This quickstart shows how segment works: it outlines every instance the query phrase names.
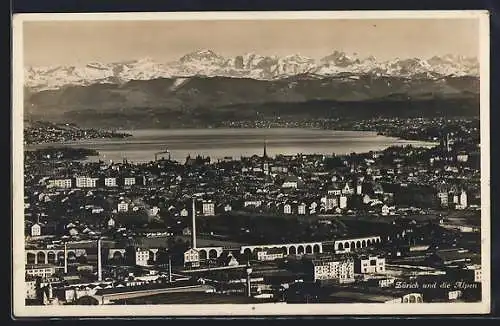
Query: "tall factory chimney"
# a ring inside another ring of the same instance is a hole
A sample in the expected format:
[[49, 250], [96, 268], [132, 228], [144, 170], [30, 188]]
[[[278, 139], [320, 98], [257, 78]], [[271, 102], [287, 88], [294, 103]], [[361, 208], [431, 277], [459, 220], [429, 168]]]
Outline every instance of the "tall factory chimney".
[[247, 277], [246, 281], [247, 285], [247, 296], [250, 297], [251, 297], [251, 279], [252, 267], [251, 269], [250, 265], [248, 261], [246, 271]]
[[101, 246], [101, 240], [99, 237], [97, 245], [97, 250], [98, 268], [98, 281], [102, 281], [102, 263]]
[[193, 196], [192, 201], [192, 240], [191, 247], [194, 249], [196, 249], [197, 245], [196, 244], [196, 210], [195, 199]]
[[171, 259], [169, 255], [168, 270], [168, 275], [169, 283], [172, 283], [172, 278]]
[[67, 274], [68, 272], [68, 255], [67, 248], [67, 244], [65, 241], [64, 246], [64, 274]]

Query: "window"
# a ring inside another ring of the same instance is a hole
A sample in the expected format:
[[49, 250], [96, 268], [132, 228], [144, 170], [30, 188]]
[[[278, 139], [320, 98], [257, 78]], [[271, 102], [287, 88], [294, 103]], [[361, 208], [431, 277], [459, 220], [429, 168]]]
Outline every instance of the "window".
[[370, 259], [370, 266], [376, 266], [377, 262], [377, 260], [376, 259], [372, 259], [371, 261]]

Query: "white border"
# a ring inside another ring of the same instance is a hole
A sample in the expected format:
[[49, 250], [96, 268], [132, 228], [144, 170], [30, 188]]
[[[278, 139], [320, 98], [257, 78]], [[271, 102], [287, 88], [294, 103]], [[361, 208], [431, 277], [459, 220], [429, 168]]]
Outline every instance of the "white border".
[[[320, 11], [298, 12], [209, 12], [169, 13], [72, 13], [16, 14], [13, 19], [13, 104], [12, 125], [13, 209], [13, 264], [13, 313], [14, 318], [27, 317], [63, 317], [68, 316], [91, 317], [128, 317], [211, 316], [320, 315], [397, 315], [440, 314], [444, 315], [463, 314], [482, 314], [490, 312], [490, 276], [490, 176], [489, 103], [489, 12], [476, 10], [470, 11], [342, 11], [336, 12]], [[478, 38], [480, 42], [480, 97], [481, 143], [481, 218], [482, 246], [481, 250], [482, 264], [482, 286], [483, 300], [479, 303], [427, 303], [414, 305], [396, 304], [250, 304], [160, 305], [119, 306], [26, 306], [24, 301], [25, 275], [24, 257], [23, 168], [23, 91], [24, 87], [23, 46], [23, 21], [136, 20], [292, 20], [319, 19], [465, 19], [480, 19], [480, 34]]]

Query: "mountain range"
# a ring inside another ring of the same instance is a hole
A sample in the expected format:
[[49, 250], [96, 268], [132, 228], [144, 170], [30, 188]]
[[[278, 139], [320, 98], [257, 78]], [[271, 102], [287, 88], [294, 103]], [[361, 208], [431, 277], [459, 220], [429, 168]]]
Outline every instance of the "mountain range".
[[329, 55], [317, 60], [296, 54], [285, 56], [267, 56], [251, 53], [228, 58], [220, 55], [210, 50], [201, 50], [184, 55], [176, 62], [160, 63], [148, 58], [124, 62], [108, 63], [94, 62], [79, 66], [25, 67], [25, 86], [34, 91], [57, 89], [69, 85], [89, 85], [97, 83], [119, 84], [134, 80], [148, 80], [160, 78], [173, 78], [198, 76], [215, 77], [248, 78], [260, 80], [273, 80], [287, 78], [293, 76], [306, 74], [320, 78], [326, 78], [343, 74], [383, 76], [410, 78], [423, 78], [434, 79], [446, 76], [479, 76], [479, 64], [476, 58], [453, 55], [435, 56], [427, 59], [413, 58], [396, 59], [385, 61], [379, 61], [374, 56], [360, 57], [357, 53], [349, 54], [339, 51], [334, 51]]
[[207, 49], [182, 56], [178, 61], [164, 64], [148, 59], [117, 63], [91, 63], [84, 66], [27, 67], [25, 71], [25, 116], [29, 118], [71, 122], [93, 126], [139, 128], [184, 126], [194, 123], [200, 125], [209, 121], [215, 122], [244, 119], [265, 119], [278, 116], [300, 117], [304, 119], [331, 116], [368, 116], [376, 114], [428, 116], [445, 115], [479, 115], [479, 65], [476, 59], [450, 55], [425, 59], [412, 58], [378, 62], [373, 56], [363, 58], [337, 51], [319, 60], [296, 55], [280, 57], [249, 54], [227, 58]]

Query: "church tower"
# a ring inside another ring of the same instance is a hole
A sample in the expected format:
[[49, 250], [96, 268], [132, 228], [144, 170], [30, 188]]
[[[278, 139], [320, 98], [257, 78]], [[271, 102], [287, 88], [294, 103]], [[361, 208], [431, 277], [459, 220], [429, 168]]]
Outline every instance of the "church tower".
[[267, 153], [267, 139], [264, 140], [263, 156], [264, 159], [268, 158]]

